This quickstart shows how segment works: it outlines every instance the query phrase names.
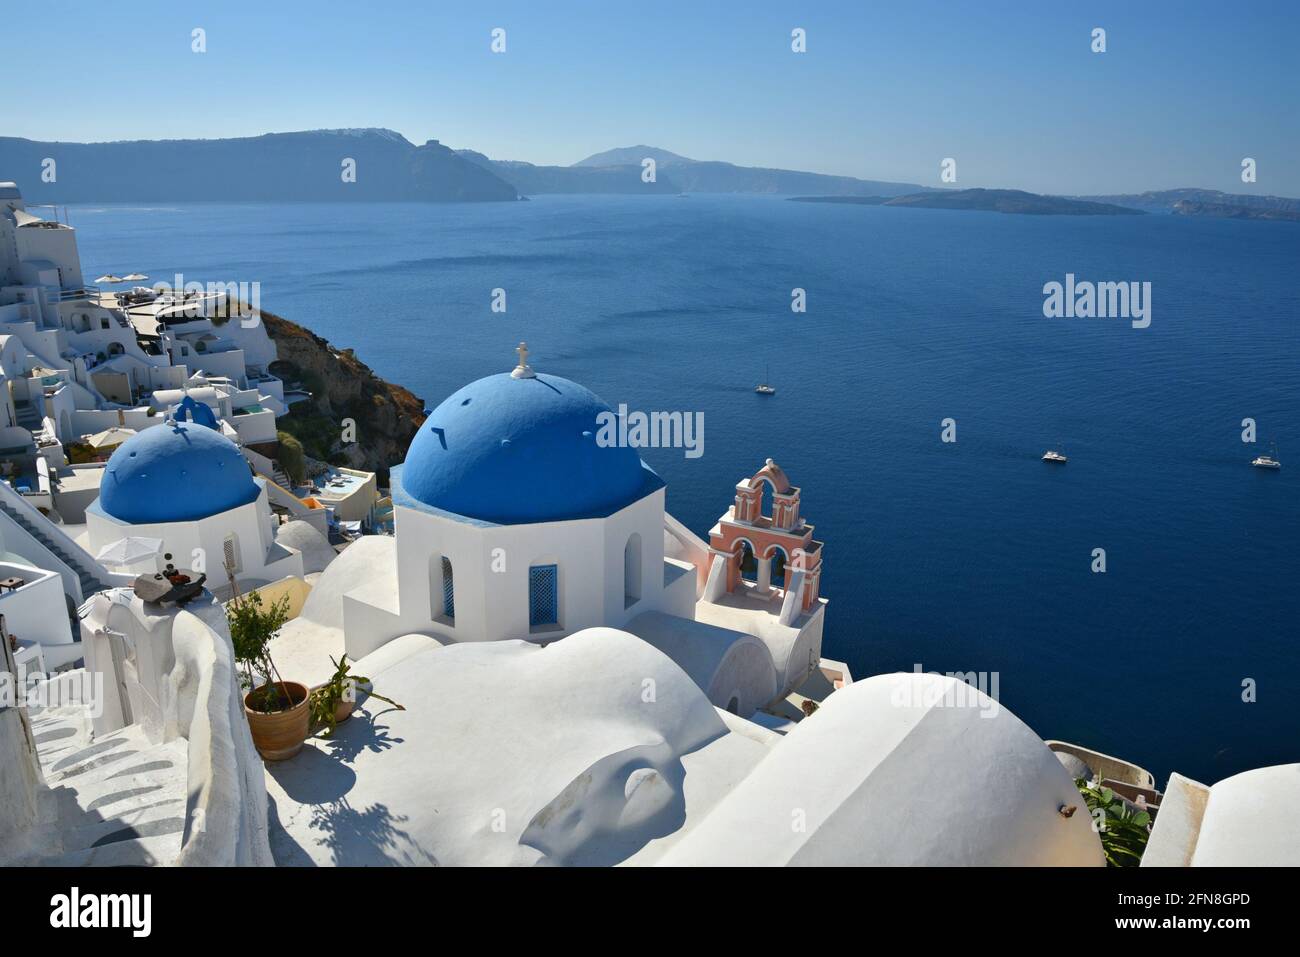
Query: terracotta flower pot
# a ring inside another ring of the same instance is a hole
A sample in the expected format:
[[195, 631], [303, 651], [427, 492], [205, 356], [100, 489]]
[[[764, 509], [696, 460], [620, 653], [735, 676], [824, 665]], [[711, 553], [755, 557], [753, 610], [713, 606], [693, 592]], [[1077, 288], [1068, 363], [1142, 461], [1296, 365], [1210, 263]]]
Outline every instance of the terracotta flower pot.
[[264, 759], [268, 761], [286, 760], [300, 751], [307, 737], [309, 720], [308, 691], [304, 685], [294, 682], [276, 683], [283, 695], [287, 693], [292, 703], [291, 707], [282, 712], [268, 713], [256, 710], [249, 705], [250, 698], [258, 691], [248, 693], [244, 700], [246, 713], [255, 746]]
[[353, 693], [351, 701], [344, 699], [337, 702], [335, 710], [335, 719], [337, 725], [351, 717], [363, 697], [369, 694], [372, 686], [369, 682], [356, 682], [353, 686]]

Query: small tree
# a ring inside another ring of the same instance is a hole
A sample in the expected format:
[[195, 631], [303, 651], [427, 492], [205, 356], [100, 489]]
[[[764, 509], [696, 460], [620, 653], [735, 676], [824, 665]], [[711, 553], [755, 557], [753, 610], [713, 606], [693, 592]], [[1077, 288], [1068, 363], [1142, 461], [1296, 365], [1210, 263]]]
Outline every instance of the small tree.
[[282, 690], [283, 681], [271, 658], [269, 646], [288, 618], [289, 599], [287, 595], [265, 607], [259, 593], [255, 590], [245, 595], [232, 598], [225, 606], [236, 660], [242, 668], [241, 684], [251, 692], [250, 706], [268, 713], [285, 709], [294, 704]]

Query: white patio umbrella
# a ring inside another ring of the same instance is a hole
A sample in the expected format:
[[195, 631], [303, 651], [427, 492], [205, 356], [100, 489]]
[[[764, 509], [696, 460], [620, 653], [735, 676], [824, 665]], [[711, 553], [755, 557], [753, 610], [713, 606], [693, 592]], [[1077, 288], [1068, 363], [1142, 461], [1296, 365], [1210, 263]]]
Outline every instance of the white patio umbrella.
[[162, 551], [163, 543], [160, 539], [132, 536], [128, 536], [110, 543], [100, 550], [96, 556], [96, 560], [104, 564], [117, 566], [130, 565], [148, 558], [156, 557]]
[[132, 273], [122, 277], [122, 282], [133, 281], [146, 281], [149, 277], [146, 275], [138, 273]]
[[85, 442], [93, 448], [98, 449], [113, 447], [121, 444], [137, 434], [136, 430], [120, 427], [111, 427], [88, 437]]

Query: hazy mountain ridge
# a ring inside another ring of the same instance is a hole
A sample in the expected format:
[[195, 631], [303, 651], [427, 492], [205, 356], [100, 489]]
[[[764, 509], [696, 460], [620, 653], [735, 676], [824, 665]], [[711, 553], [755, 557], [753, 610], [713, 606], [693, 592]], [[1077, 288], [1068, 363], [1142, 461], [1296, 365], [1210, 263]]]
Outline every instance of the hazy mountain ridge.
[[595, 168], [552, 166], [541, 166], [521, 161], [493, 160], [481, 153], [471, 150], [457, 150], [458, 155], [489, 170], [525, 195], [550, 194], [607, 193], [630, 193], [675, 194], [682, 191], [675, 181], [667, 175], [658, 175], [653, 183], [642, 182], [642, 168], [639, 163], [635, 165], [617, 165]]
[[[253, 137], [221, 139], [56, 143], [0, 136], [0, 172], [17, 182], [28, 202], [219, 201], [502, 201], [518, 199], [517, 191], [486, 168], [468, 161], [434, 140], [418, 147], [390, 129], [355, 129], [274, 133]], [[356, 182], [343, 182], [343, 160], [356, 162]], [[43, 182], [44, 159], [55, 159], [55, 182]]]
[[614, 149], [594, 154], [572, 165], [577, 168], [597, 168], [613, 166], [634, 166], [639, 169], [646, 158], [655, 159], [657, 175], [661, 169], [685, 192], [795, 194], [815, 192], [828, 195], [895, 196], [924, 192], [928, 188], [918, 184], [868, 180], [851, 177], [772, 168], [740, 166], [722, 161], [699, 161], [655, 147], [640, 145]]
[[[693, 159], [647, 144], [598, 152], [569, 166], [549, 166], [514, 160], [495, 160], [473, 149], [452, 150], [433, 139], [418, 147], [398, 132], [383, 128], [349, 128], [266, 134], [252, 137], [67, 143], [0, 137], [0, 178], [14, 178], [30, 202], [385, 201], [510, 201], [529, 194], [671, 194], [701, 192], [788, 195], [804, 201], [831, 201], [836, 197], [856, 197], [862, 202], [930, 208], [994, 209], [1002, 212], [1113, 215], [1129, 210], [1251, 219], [1291, 219], [1300, 213], [1300, 199], [1187, 188], [1130, 194], [1045, 196], [1018, 190], [964, 190]], [[356, 160], [356, 182], [342, 181], [343, 159]], [[47, 157], [57, 161], [57, 178], [48, 184], [42, 175]], [[643, 181], [643, 161], [655, 160], [655, 181]]]

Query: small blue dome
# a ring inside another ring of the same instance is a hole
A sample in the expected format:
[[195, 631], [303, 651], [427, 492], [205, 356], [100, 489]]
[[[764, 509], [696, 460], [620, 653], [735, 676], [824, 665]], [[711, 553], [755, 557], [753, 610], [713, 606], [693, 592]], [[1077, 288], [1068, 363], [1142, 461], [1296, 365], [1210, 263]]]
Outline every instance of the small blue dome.
[[607, 516], [642, 497], [663, 484], [641, 461], [635, 449], [596, 443], [602, 414], [613, 415], [608, 406], [589, 390], [567, 379], [546, 375], [518, 378], [502, 373], [477, 380], [451, 395], [430, 414], [410, 446], [395, 480], [402, 494], [426, 505], [469, 518], [501, 524], [545, 522]]
[[124, 442], [110, 457], [101, 485], [99, 503], [104, 513], [126, 523], [141, 524], [192, 521], [216, 515], [255, 500], [260, 491], [242, 454], [233, 442], [212, 429], [191, 422], [151, 426]]

